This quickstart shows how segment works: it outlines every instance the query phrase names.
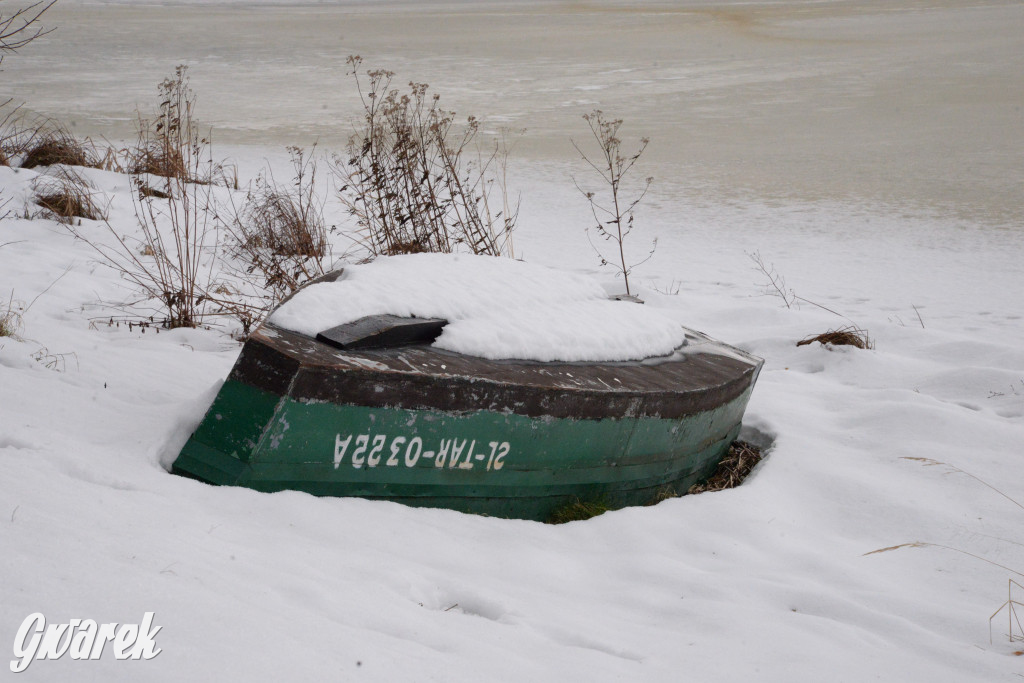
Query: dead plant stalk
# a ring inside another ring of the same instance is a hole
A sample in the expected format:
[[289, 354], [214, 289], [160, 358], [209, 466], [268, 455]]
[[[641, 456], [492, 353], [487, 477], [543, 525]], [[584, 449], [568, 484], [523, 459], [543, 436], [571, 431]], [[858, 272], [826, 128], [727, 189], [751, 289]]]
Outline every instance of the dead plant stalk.
[[603, 180], [610, 192], [610, 207], [597, 202], [597, 193], [583, 189], [573, 177], [574, 184], [587, 200], [595, 223], [594, 230], [600, 238], [613, 243], [617, 256], [610, 262], [595, 244], [590, 243], [597, 253], [602, 265], [612, 265], [623, 277], [627, 296], [631, 294], [629, 276], [633, 269], [651, 259], [657, 247], [657, 239], [653, 239], [650, 251], [643, 260], [630, 264], [626, 258], [625, 239], [634, 229], [634, 210], [646, 195], [654, 178], [647, 177], [633, 199], [629, 201], [622, 196], [624, 180], [649, 145], [649, 138], [641, 138], [639, 146], [632, 154], [624, 155], [621, 148], [622, 142], [618, 135], [623, 119], [608, 119], [600, 109], [583, 115], [600, 150], [599, 162], [592, 160], [573, 139], [572, 144], [582, 158]]
[[[72, 227], [72, 232], [98, 252], [104, 263], [118, 271], [142, 292], [144, 299], [120, 304], [121, 308], [140, 310], [155, 305], [155, 315], [162, 316], [161, 324], [170, 328], [199, 326], [206, 316], [219, 313], [218, 302], [212, 295], [218, 236], [209, 224], [210, 184], [194, 182], [211, 174], [212, 161], [209, 157], [209, 140], [201, 135], [193, 117], [195, 96], [189, 85], [186, 66], [178, 66], [173, 77], [165, 79], [158, 87], [160, 102], [158, 114], [152, 122], [140, 119], [139, 150], [159, 149], [169, 157], [180, 161], [167, 176], [157, 177], [145, 172], [132, 174], [131, 180], [137, 192], [132, 195], [141, 234], [140, 238], [127, 237], [106, 222], [114, 243], [106, 246]], [[145, 192], [143, 188], [161, 185], [161, 192]]]
[[[956, 547], [937, 543], [915, 541], [877, 549], [863, 554], [867, 556], [908, 548], [937, 548], [957, 553], [996, 567], [1024, 578], [1024, 572], [995, 561], [985, 556]], [[908, 457], [902, 459], [917, 462], [926, 467], [944, 467], [948, 472], [967, 476], [1004, 498], [1019, 509], [1024, 510], [1024, 504], [1010, 496], [1002, 490], [977, 476], [954, 465], [926, 457]], [[996, 616], [1005, 609], [1009, 611], [1009, 627], [1008, 636], [1010, 641], [1024, 640], [1024, 632], [1016, 615], [1016, 607], [1024, 607], [1022, 603], [1013, 599], [1013, 586], [1022, 587], [1015, 581], [1009, 578], [1008, 598], [989, 619], [991, 640], [991, 625]], [[1015, 620], [1021, 635], [1016, 635], [1014, 628]]]

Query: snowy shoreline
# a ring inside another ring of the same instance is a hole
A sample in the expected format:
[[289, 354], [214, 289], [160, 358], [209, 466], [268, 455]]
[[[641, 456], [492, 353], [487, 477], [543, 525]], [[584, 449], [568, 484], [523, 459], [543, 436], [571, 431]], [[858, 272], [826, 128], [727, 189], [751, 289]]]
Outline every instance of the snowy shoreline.
[[[1011, 680], [1016, 662], [1005, 639], [989, 645], [987, 617], [1005, 597], [1007, 572], [957, 553], [922, 547], [863, 557], [863, 553], [913, 540], [948, 545], [1020, 569], [1018, 510], [968, 477], [901, 459], [924, 456], [958, 466], [1020, 499], [1019, 444], [1024, 433], [1024, 330], [1014, 283], [1022, 277], [1020, 244], [993, 233], [988, 247], [952, 223], [907, 224], [900, 216], [871, 215], [872, 222], [905, 228], [879, 252], [862, 216], [815, 208], [663, 206], [646, 214], [645, 230], [661, 233], [657, 257], [639, 271], [640, 295], [661, 313], [768, 359], [747, 414], [749, 433], [774, 444], [767, 459], [741, 488], [627, 510], [559, 528], [380, 503], [211, 488], [165, 472], [236, 357], [239, 346], [219, 330], [130, 331], [97, 321], [96, 301], [125, 297], [125, 285], [55, 221], [7, 217], [0, 257], [0, 291], [25, 302], [47, 289], [25, 314], [19, 339], [0, 339], [0, 450], [9, 515], [1, 624], [11, 636], [28, 613], [41, 611], [52, 621], [80, 618], [122, 622], [155, 610], [163, 654], [149, 662], [36, 662], [25, 675], [32, 681], [79, 675], [84, 665], [106, 678], [241, 675], [260, 680], [338, 671], [382, 681], [397, 678], [547, 680], [578, 676], [674, 680], [681, 665], [703, 680], [739, 680], [759, 671], [764, 680], [811, 680], [841, 664], [856, 681], [877, 674], [954, 681]], [[612, 273], [597, 269], [571, 202], [547, 182], [533, 186], [516, 244], [527, 260], [589, 273], [614, 289]], [[799, 293], [851, 317], [871, 331], [876, 351], [794, 346], [795, 340], [846, 322], [813, 306], [785, 309], [778, 297], [760, 296], [763, 284], [743, 253], [759, 247]], [[124, 204], [128, 185], [98, 170], [89, 177]], [[2, 169], [4, 196], [33, 172]], [[764, 224], [799, 217], [790, 229], [765, 234]], [[688, 226], [685, 236], [671, 234], [681, 216]], [[278, 653], [256, 664], [255, 651]], [[60, 372], [45, 366], [61, 354]], [[297, 662], [283, 652], [309, 652]]]

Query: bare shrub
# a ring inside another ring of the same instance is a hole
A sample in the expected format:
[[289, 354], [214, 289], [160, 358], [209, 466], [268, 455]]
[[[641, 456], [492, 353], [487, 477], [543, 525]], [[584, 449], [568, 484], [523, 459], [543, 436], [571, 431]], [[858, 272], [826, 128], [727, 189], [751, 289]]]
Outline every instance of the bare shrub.
[[[204, 266], [204, 256], [211, 265], [215, 258], [216, 236], [209, 228], [207, 210], [210, 205], [209, 188], [194, 183], [210, 165], [207, 139], [201, 136], [194, 120], [195, 95], [190, 86], [186, 66], [178, 66], [173, 77], [165, 79], [159, 86], [159, 112], [152, 126], [140, 127], [140, 147], [157, 152], [149, 161], [159, 161], [162, 165], [145, 169], [134, 168], [133, 180], [139, 192], [133, 196], [136, 214], [142, 229], [144, 245], [153, 255], [148, 267], [136, 271], [138, 281], [149, 294], [161, 302], [166, 314], [165, 327], [197, 327], [208, 311], [211, 298], [206, 286], [212, 278], [212, 265]], [[144, 193], [141, 187], [147, 183], [142, 174], [163, 177], [165, 185], [163, 193]]]
[[[39, 24], [42, 15], [55, 4], [57, 0], [42, 0], [16, 9], [10, 14], [0, 13], [0, 64], [7, 55], [27, 45], [36, 39], [48, 33], [54, 29], [43, 29]], [[7, 111], [0, 122], [0, 165], [10, 166], [12, 153], [11, 144], [16, 137], [11, 135], [9, 124], [18, 110], [18, 106]], [[0, 103], [0, 109], [7, 109], [13, 98]]]
[[[220, 184], [237, 189], [237, 170], [215, 162], [209, 157], [210, 141], [209, 131], [202, 135], [194, 121], [195, 96], [190, 86], [186, 65], [178, 65], [174, 76], [166, 79], [160, 85], [160, 103], [157, 114], [152, 118], [145, 117], [140, 113], [135, 114], [138, 139], [136, 146], [122, 151], [125, 158], [124, 167], [130, 175], [169, 179], [179, 179], [192, 184]], [[196, 156], [203, 156], [201, 164], [197, 164]]]
[[158, 87], [160, 104], [156, 116], [150, 119], [137, 112], [136, 119], [138, 142], [135, 148], [126, 151], [126, 166], [128, 173], [134, 176], [153, 176], [164, 179], [169, 190], [172, 179], [188, 183], [200, 166], [199, 157], [208, 145], [208, 140], [200, 135], [193, 121], [195, 97], [190, 87], [186, 66], [180, 64], [175, 71], [175, 75], [162, 81]]
[[46, 214], [61, 222], [68, 223], [75, 218], [82, 218], [90, 220], [105, 220], [105, 213], [95, 200], [95, 189], [78, 173], [72, 169], [60, 166], [53, 173], [37, 177], [33, 184], [34, 202], [43, 208]]
[[608, 201], [603, 203], [598, 201], [596, 192], [584, 189], [573, 179], [577, 188], [587, 200], [595, 223], [593, 228], [598, 238], [612, 244], [615, 254], [609, 258], [591, 241], [602, 265], [612, 265], [623, 278], [627, 296], [631, 296], [629, 276], [633, 268], [644, 263], [653, 256], [658, 241], [654, 239], [648, 255], [640, 261], [630, 263], [626, 255], [625, 238], [632, 232], [634, 225], [634, 209], [643, 200], [654, 178], [648, 176], [632, 199], [626, 199], [623, 195], [624, 180], [649, 145], [649, 138], [641, 138], [639, 147], [631, 154], [623, 154], [618, 132], [624, 120], [606, 118], [602, 111], [595, 110], [583, 116], [598, 146], [599, 154], [595, 162], [574, 140], [573, 145], [582, 158], [601, 178], [608, 187], [609, 195]]
[[[455, 126], [456, 113], [440, 108], [438, 94], [428, 95], [426, 83], [409, 83], [407, 93], [391, 87], [394, 72], [376, 69], [360, 75], [361, 57], [349, 56], [348, 61], [364, 110], [362, 127], [349, 141], [346, 156], [335, 158], [342, 203], [355, 218], [359, 229], [357, 239], [372, 256], [402, 253], [469, 251], [476, 254], [512, 255], [511, 237], [519, 207], [510, 210], [504, 176], [508, 150], [499, 142], [487, 153], [479, 152], [473, 160], [470, 155], [479, 130], [479, 121], [471, 115], [463, 126]], [[501, 209], [493, 212], [491, 194], [495, 189], [502, 194]]]
[[0, 63], [8, 53], [12, 53], [27, 45], [37, 38], [48, 33], [54, 29], [44, 30], [38, 23], [42, 15], [55, 4], [57, 0], [41, 0], [16, 10], [10, 15], [0, 14]]
[[309, 153], [298, 147], [287, 148], [295, 174], [289, 186], [278, 185], [270, 170], [264, 171], [253, 183], [241, 208], [231, 207], [231, 217], [225, 227], [233, 242], [233, 254], [243, 265], [242, 281], [255, 276], [257, 289], [265, 292], [263, 308], [267, 311], [307, 282], [324, 274], [329, 264], [330, 246], [323, 214], [324, 201], [316, 192], [318, 164], [315, 144]]
[[100, 255], [104, 263], [118, 271], [141, 290], [143, 299], [126, 303], [121, 306], [136, 311], [151, 308], [149, 319], [169, 328], [198, 326], [209, 316], [225, 314], [231, 304], [217, 295], [214, 269], [217, 255], [217, 234], [210, 221], [211, 198], [209, 185], [192, 182], [197, 178], [209, 177], [212, 170], [207, 138], [201, 136], [193, 116], [195, 96], [189, 85], [186, 66], [178, 66], [173, 77], [164, 80], [159, 86], [160, 108], [155, 123], [140, 130], [141, 147], [158, 150], [164, 159], [174, 160], [173, 165], [162, 168], [170, 175], [158, 176], [135, 167], [130, 179], [137, 190], [132, 197], [141, 232], [141, 237], [124, 236], [107, 223], [113, 242], [109, 245], [88, 238], [72, 227], [72, 232], [92, 246]]

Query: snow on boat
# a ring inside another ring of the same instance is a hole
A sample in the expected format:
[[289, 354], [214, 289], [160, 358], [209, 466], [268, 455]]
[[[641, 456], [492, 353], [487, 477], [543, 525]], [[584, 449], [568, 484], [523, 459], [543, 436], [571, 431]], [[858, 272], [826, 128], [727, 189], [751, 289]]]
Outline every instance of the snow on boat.
[[[668, 494], [680, 494], [709, 476], [738, 434], [742, 417], [763, 361], [692, 330], [679, 329], [680, 342], [665, 355], [627, 360], [565, 360], [589, 352], [570, 343], [557, 354], [542, 342], [535, 358], [487, 358], [480, 354], [494, 347], [493, 334], [479, 325], [445, 343], [445, 335], [461, 321], [473, 318], [465, 301], [424, 307], [413, 316], [406, 311], [358, 316], [365, 309], [344, 310], [349, 272], [335, 283], [319, 283], [320, 295], [294, 298], [293, 314], [319, 328], [316, 335], [276, 313], [250, 337], [209, 411], [172, 466], [174, 472], [214, 484], [243, 486], [262, 491], [299, 490], [322, 496], [355, 496], [504, 517], [545, 520], [557, 509], [576, 501], [600, 502], [612, 508], [649, 503]], [[609, 302], [600, 289], [575, 297], [567, 311], [584, 309], [599, 296], [601, 316], [647, 308], [633, 303]], [[334, 317], [319, 318], [312, 303], [327, 296]], [[502, 319], [512, 325], [520, 313], [514, 303], [502, 307]], [[426, 290], [420, 272], [399, 290]], [[642, 325], [633, 332], [657, 340], [660, 320], [650, 323], [653, 335]], [[544, 281], [531, 283], [550, 292], [567, 283]], [[571, 329], [585, 324], [563, 310]], [[452, 263], [442, 260], [432, 264], [448, 272]], [[460, 350], [481, 343], [473, 355]], [[598, 343], [615, 348], [614, 340], [598, 339]], [[390, 265], [382, 280], [394, 281]], [[635, 354], [638, 350], [621, 348], [619, 354]], [[493, 309], [493, 291], [484, 295]], [[522, 281], [515, 294], [522, 303]], [[525, 346], [515, 355], [530, 356]]]

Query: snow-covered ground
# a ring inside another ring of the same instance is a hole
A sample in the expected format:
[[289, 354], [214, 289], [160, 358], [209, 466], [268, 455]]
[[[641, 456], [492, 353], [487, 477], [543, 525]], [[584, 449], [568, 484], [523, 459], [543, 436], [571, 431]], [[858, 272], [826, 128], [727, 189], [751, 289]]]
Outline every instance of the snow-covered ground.
[[[743, 486], [556, 527], [363, 501], [205, 486], [166, 472], [240, 350], [224, 329], [160, 331], [108, 327], [100, 301], [124, 300], [132, 290], [54, 220], [22, 218], [34, 171], [0, 168], [0, 197], [11, 200], [0, 223], [0, 311], [12, 300], [28, 303], [17, 338], [0, 337], [0, 653], [9, 652], [19, 625], [37, 611], [50, 621], [137, 622], [154, 611], [160, 655], [151, 661], [37, 661], [22, 675], [25, 680], [374, 680], [1012, 681], [1024, 674], [1023, 644], [1007, 642], [1004, 611], [989, 636], [989, 617], [1007, 597], [1007, 581], [1024, 573], [1024, 510], [951, 466], [961, 468], [1024, 503], [1024, 222], [1018, 200], [1000, 193], [1024, 179], [1020, 161], [992, 156], [1000, 177], [990, 185], [973, 173], [946, 203], [930, 201], [954, 183], [957, 151], [1004, 137], [1007, 150], [1021, 149], [1019, 122], [1003, 127], [1005, 99], [979, 99], [956, 106], [987, 112], [984, 125], [950, 139], [948, 160], [930, 146], [947, 115], [921, 113], [921, 133], [904, 148], [875, 149], [871, 163], [824, 177], [851, 144], [812, 127], [819, 150], [800, 147], [823, 177], [796, 173], [794, 193], [777, 192], [763, 169], [726, 164], [708, 169], [655, 156], [644, 170], [658, 180], [637, 216], [634, 249], [641, 259], [657, 235], [656, 256], [632, 274], [647, 308], [767, 359], [745, 419], [748, 437], [772, 448]], [[529, 263], [596, 277], [609, 290], [622, 284], [600, 267], [584, 233], [589, 214], [569, 175], [587, 177], [573, 157], [522, 145], [510, 173], [523, 198], [515, 251]], [[126, 177], [87, 170], [120, 233], [136, 230]], [[795, 347], [796, 340], [852, 322], [869, 331], [876, 349]], [[245, 181], [268, 156], [287, 179], [279, 145], [214, 147], [238, 163]], [[947, 30], [919, 7], [921, 25], [938, 38], [990, 27], [984, 8], [967, 8]], [[757, 250], [804, 300], [791, 308], [765, 293], [766, 280], [747, 256]], [[961, 86], [978, 73], [975, 94], [997, 92], [1003, 67], [957, 61]], [[884, 168], [889, 159], [896, 169], [887, 196], [857, 170]], [[47, 51], [41, 43], [4, 62], [6, 84], [20, 61]], [[831, 33], [858, 21], [812, 17]], [[756, 51], [763, 35], [739, 35], [735, 47]], [[109, 240], [105, 226], [83, 221], [82, 232]], [[864, 553], [912, 541], [934, 546]], [[627, 126], [622, 132], [656, 138], [659, 131]], [[921, 190], [930, 168], [942, 187]], [[779, 173], [793, 172], [795, 159], [782, 156]], [[772, 156], [767, 142], [754, 150], [759, 160]], [[729, 90], [739, 109], [748, 90]], [[417, 56], [395, 47], [409, 69]], [[982, 169], [984, 158], [971, 156], [963, 165]], [[201, 113], [206, 98], [194, 65]], [[910, 458], [932, 458], [949, 466], [929, 466]], [[1003, 33], [992, 55], [1013, 42]], [[926, 86], [903, 97], [927, 99]], [[870, 10], [869, 1], [837, 5]], [[729, 193], [734, 176], [750, 180]]]

